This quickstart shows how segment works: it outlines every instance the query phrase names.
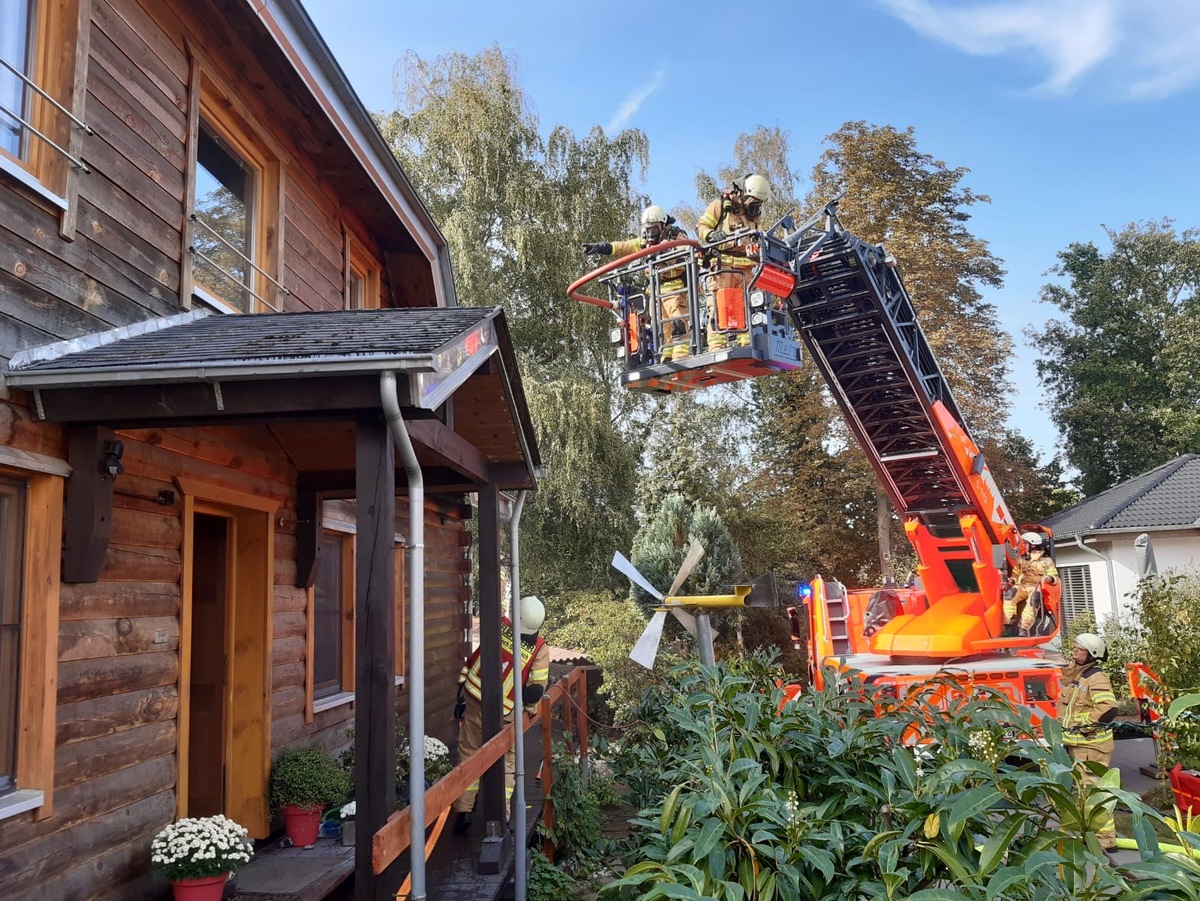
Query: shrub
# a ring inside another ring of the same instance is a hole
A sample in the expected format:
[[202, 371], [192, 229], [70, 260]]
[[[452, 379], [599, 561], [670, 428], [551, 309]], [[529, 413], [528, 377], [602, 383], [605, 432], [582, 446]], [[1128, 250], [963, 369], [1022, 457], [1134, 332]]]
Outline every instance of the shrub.
[[[1119, 788], [1115, 770], [1094, 788], [1084, 784], [1062, 743], [1061, 727], [1051, 717], [1043, 720], [1043, 741], [1030, 741], [1038, 728], [1003, 696], [980, 688], [966, 697], [957, 683], [934, 679], [896, 699], [877, 692], [859, 676], [827, 671], [825, 691], [810, 691], [780, 710], [782, 692], [754, 669], [769, 669], [760, 661], [735, 673], [723, 665], [706, 672], [687, 666], [676, 673], [677, 685], [658, 722], [647, 724], [641, 747], [644, 762], [656, 755], [664, 791], [634, 819], [636, 845], [623, 876], [604, 891], [637, 891], [640, 897], [789, 898], [835, 899], [894, 898], [1015, 901], [1019, 899], [1198, 898], [1200, 862], [1160, 854], [1150, 821], [1162, 817]], [[1129, 809], [1143, 859], [1134, 871], [1121, 871], [1108, 860], [1091, 831], [1104, 806], [1116, 802]], [[1179, 838], [1200, 850], [1200, 836]]]
[[286, 752], [278, 757], [272, 767], [269, 790], [272, 810], [277, 811], [288, 805], [303, 807], [326, 807], [343, 802], [350, 793], [350, 781], [344, 770], [331, 755], [317, 748], [307, 747]]

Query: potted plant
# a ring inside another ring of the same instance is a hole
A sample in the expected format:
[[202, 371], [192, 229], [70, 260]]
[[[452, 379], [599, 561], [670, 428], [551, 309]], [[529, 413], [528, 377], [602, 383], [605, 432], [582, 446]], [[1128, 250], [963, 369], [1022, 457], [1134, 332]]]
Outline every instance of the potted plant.
[[171, 882], [175, 901], [220, 901], [226, 881], [239, 867], [249, 862], [253, 853], [247, 830], [222, 814], [208, 817], [186, 818], [169, 825], [156, 834], [151, 845], [151, 859], [153, 866], [162, 871]]
[[342, 802], [349, 792], [350, 783], [346, 773], [331, 755], [317, 748], [308, 747], [286, 752], [276, 759], [270, 777], [270, 797], [272, 810], [283, 812], [287, 836], [293, 845], [306, 847], [315, 844], [319, 829], [322, 813], [327, 806]]

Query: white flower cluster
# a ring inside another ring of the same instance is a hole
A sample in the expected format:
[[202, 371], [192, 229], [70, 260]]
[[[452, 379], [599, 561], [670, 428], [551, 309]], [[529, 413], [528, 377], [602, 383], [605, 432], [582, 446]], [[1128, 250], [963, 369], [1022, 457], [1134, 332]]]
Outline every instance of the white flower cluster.
[[351, 801], [344, 805], [340, 809], [339, 814], [342, 819], [348, 819], [353, 818], [356, 814], [356, 801]]
[[208, 817], [185, 818], [167, 826], [156, 835], [151, 844], [151, 863], [165, 869], [170, 877], [212, 875], [233, 871], [250, 861], [253, 853], [247, 829], [222, 814]]
[[969, 748], [976, 759], [994, 766], [1003, 758], [1003, 753], [994, 736], [985, 730], [975, 730], [969, 734], [968, 741]]
[[426, 761], [435, 760], [443, 760], [449, 758], [449, 750], [446, 744], [435, 737], [424, 736], [424, 756]]

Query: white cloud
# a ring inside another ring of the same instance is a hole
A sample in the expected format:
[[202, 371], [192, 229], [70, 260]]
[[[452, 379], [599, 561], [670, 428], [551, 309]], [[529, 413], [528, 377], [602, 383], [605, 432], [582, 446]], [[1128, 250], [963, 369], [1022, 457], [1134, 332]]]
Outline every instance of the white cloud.
[[1076, 92], [1085, 83], [1101, 82], [1105, 93], [1131, 99], [1154, 99], [1177, 93], [1200, 81], [1200, 20], [1194, 0], [1011, 0], [970, 2], [943, 0], [878, 0], [881, 6], [921, 34], [971, 54], [991, 56], [1034, 55], [1049, 69], [1045, 78], [1033, 92], [1056, 97]]
[[648, 82], [632, 91], [623, 101], [613, 117], [605, 128], [606, 133], [613, 135], [624, 127], [640, 109], [646, 99], [664, 83], [666, 74], [666, 67], [659, 67]]

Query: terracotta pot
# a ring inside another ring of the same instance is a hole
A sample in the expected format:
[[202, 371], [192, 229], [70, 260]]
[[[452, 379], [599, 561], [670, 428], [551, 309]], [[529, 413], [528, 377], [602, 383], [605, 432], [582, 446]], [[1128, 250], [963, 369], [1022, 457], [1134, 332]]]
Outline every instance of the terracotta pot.
[[174, 901], [220, 901], [226, 882], [231, 874], [225, 873], [214, 876], [189, 878], [171, 881]]
[[286, 834], [294, 846], [305, 847], [316, 844], [322, 815], [322, 809], [320, 805], [306, 808], [293, 805], [285, 805], [283, 809]]

